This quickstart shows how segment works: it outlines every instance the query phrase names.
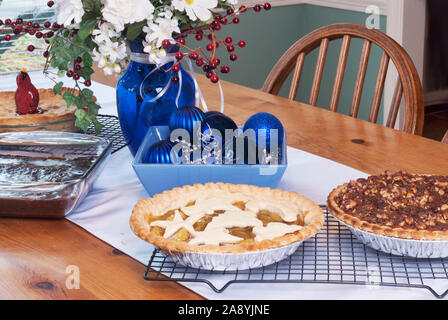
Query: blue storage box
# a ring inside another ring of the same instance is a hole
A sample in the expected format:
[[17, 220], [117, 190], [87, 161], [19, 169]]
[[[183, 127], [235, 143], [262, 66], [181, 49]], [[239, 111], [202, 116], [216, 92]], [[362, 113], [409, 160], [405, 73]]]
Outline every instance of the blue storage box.
[[192, 185], [196, 183], [219, 182], [238, 184], [247, 184], [265, 187], [276, 188], [278, 185], [287, 167], [286, 142], [286, 136], [283, 140], [283, 151], [281, 163], [277, 165], [217, 164], [203, 164], [199, 165], [189, 164], [155, 164], [143, 163], [143, 158], [147, 150], [155, 143], [163, 139], [169, 139], [170, 132], [168, 126], [158, 126], [156, 127], [151, 127], [138, 150], [133, 163], [133, 167], [137, 175], [147, 191], [152, 196], [157, 193], [177, 187], [185, 185]]

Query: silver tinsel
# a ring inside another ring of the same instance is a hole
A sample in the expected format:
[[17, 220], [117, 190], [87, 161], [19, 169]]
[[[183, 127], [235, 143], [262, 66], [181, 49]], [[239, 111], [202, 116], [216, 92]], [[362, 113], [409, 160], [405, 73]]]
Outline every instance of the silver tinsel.
[[[180, 163], [185, 164], [192, 164], [196, 165], [203, 164], [231, 164], [235, 162], [235, 159], [244, 158], [244, 149], [242, 155], [238, 156], [238, 155], [235, 156], [232, 148], [228, 148], [223, 158], [223, 150], [224, 148], [221, 139], [216, 139], [209, 130], [204, 133], [197, 131], [198, 139], [193, 139], [193, 141], [197, 141], [197, 143], [191, 143], [185, 140], [177, 139], [172, 141], [179, 145], [176, 149], [181, 151]], [[258, 152], [258, 160], [257, 164], [262, 165], [275, 165], [280, 163], [280, 148], [277, 148], [276, 152], [270, 153], [264, 148], [260, 153], [260, 149], [255, 151]], [[237, 137], [243, 136], [242, 130], [238, 130]]]

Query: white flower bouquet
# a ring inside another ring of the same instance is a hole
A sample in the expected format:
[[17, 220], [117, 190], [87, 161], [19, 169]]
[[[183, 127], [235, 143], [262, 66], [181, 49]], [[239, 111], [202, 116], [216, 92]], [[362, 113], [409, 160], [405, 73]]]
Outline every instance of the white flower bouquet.
[[[48, 2], [48, 6], [57, 8], [57, 21], [52, 24], [48, 21], [42, 26], [35, 22], [18, 20], [14, 22], [8, 19], [0, 23], [12, 28], [12, 32], [0, 40], [9, 40], [22, 34], [27, 34], [45, 39], [47, 47], [43, 54], [46, 59], [45, 73], [50, 74], [50, 66], [59, 71], [59, 75], [65, 75], [73, 79], [80, 94], [76, 95], [69, 91], [60, 92], [64, 82], [53, 79], [56, 83], [54, 89], [55, 94], [62, 94], [68, 105], [76, 104], [77, 126], [85, 131], [92, 122], [98, 132], [102, 127], [96, 118], [99, 106], [94, 100], [92, 90], [88, 89], [91, 84], [91, 76], [94, 71], [92, 67], [94, 60], [106, 75], [122, 72], [129, 58], [128, 42], [133, 41], [140, 41], [148, 59], [148, 63], [161, 64], [167, 54], [167, 47], [176, 46], [180, 49], [175, 55], [176, 61], [167, 71], [179, 72], [179, 64], [185, 59], [190, 59], [200, 66], [209, 79], [214, 83], [219, 81], [218, 72], [228, 73], [231, 67], [221, 64], [220, 59], [216, 57], [216, 48], [221, 44], [233, 62], [238, 59], [234, 51], [236, 46], [245, 47], [245, 41], [234, 43], [232, 37], [220, 38], [214, 33], [226, 25], [239, 23], [239, 14], [250, 9], [243, 6], [236, 8], [237, 0], [58, 0]], [[185, 43], [187, 35], [193, 35], [199, 43], [205, 45], [193, 48]], [[268, 2], [263, 5], [255, 5], [252, 9], [256, 12], [272, 8]], [[34, 51], [34, 47], [30, 45], [27, 50]]]

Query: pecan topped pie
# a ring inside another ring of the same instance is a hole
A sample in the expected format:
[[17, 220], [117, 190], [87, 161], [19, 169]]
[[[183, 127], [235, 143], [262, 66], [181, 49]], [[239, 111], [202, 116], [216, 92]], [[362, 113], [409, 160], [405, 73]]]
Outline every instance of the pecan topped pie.
[[383, 174], [353, 181], [338, 187], [330, 193], [327, 204], [330, 212], [339, 219], [355, 228], [381, 235], [407, 239], [426, 240], [448, 240], [448, 176], [411, 174], [406, 172], [391, 173], [387, 172]]
[[220, 183], [208, 183], [204, 185], [185, 186], [166, 191], [151, 198], [141, 200], [136, 204], [130, 219], [131, 228], [141, 238], [163, 249], [180, 251], [218, 253], [239, 253], [263, 250], [283, 246], [306, 239], [316, 233], [323, 224], [324, 216], [320, 207], [297, 193], [245, 185], [236, 185]]

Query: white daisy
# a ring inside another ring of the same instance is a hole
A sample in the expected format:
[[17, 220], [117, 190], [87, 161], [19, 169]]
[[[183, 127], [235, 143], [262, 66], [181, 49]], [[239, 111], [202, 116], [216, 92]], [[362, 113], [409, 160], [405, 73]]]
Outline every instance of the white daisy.
[[122, 69], [120, 65], [121, 64], [115, 63], [112, 65], [113, 67], [114, 72], [118, 74], [121, 73]]
[[148, 53], [149, 55], [149, 63], [158, 65], [162, 65], [165, 61], [167, 54], [165, 49], [163, 48], [157, 48], [154, 44], [150, 44], [144, 41], [143, 42], [144, 48], [144, 52]]
[[99, 68], [103, 68], [106, 66], [107, 62], [107, 57], [106, 57], [103, 55], [95, 48], [93, 51], [93, 55], [92, 57], [93, 61], [98, 62], [98, 66]]
[[103, 69], [104, 74], [107, 75], [112, 75], [113, 72], [111, 64], [107, 64]]
[[125, 44], [125, 43], [114, 42], [110, 41], [105, 41], [105, 42], [101, 44], [98, 48], [98, 49], [100, 53], [108, 58], [110, 63], [113, 63], [118, 62], [124, 59], [127, 55], [127, 48]]
[[145, 40], [150, 44], [155, 43], [156, 47], [161, 48], [163, 40], [173, 40], [173, 33], [181, 33], [178, 24], [178, 20], [176, 17], [172, 18], [172, 13], [168, 11], [165, 12], [160, 14], [158, 18], [154, 21], [148, 21], [148, 26], [143, 27], [143, 30], [146, 34]]
[[99, 44], [106, 41], [111, 39], [112, 38], [118, 37], [122, 34], [120, 32], [116, 32], [112, 24], [110, 23], [105, 22], [100, 25], [98, 29], [94, 29], [92, 33], [94, 42], [98, 44]]
[[218, 3], [217, 0], [173, 0], [172, 3], [175, 9], [179, 10], [181, 12], [185, 10], [189, 18], [194, 21], [198, 18], [203, 21], [207, 21], [212, 18], [212, 14], [210, 10], [216, 7]]

